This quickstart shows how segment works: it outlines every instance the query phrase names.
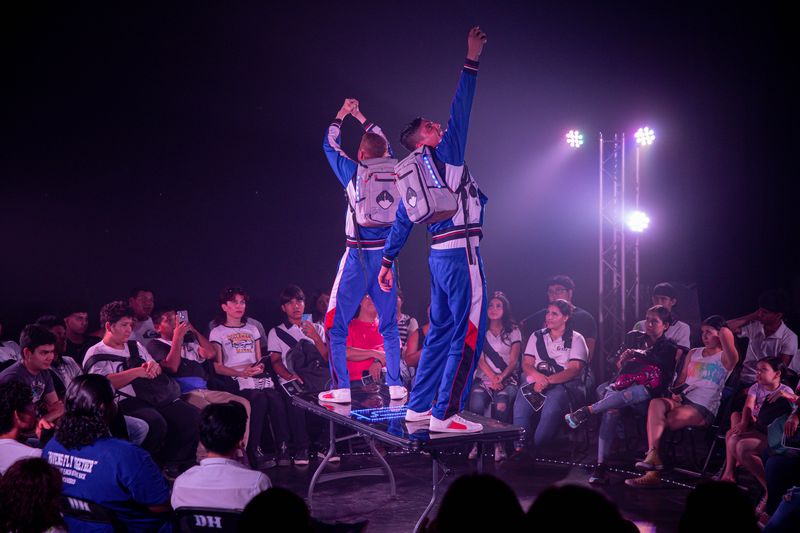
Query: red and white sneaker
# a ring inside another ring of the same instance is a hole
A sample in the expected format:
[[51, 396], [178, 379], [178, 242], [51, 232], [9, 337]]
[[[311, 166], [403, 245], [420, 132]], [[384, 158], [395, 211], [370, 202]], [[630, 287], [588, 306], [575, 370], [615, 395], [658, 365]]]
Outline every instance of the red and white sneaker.
[[417, 422], [431, 419], [431, 411], [430, 409], [424, 412], [417, 412], [410, 409], [406, 409], [405, 420], [408, 422]]
[[444, 420], [437, 419], [436, 417], [431, 417], [430, 422], [430, 432], [436, 432], [463, 433], [473, 433], [480, 432], [483, 428], [482, 424], [469, 421], [457, 414], [456, 414]]
[[349, 388], [340, 388], [338, 389], [334, 389], [327, 391], [319, 392], [318, 397], [319, 401], [325, 402], [340, 403], [351, 403], [351, 396]]
[[389, 388], [390, 400], [400, 400], [404, 398], [408, 395], [408, 391], [404, 386], [398, 385], [390, 385]]

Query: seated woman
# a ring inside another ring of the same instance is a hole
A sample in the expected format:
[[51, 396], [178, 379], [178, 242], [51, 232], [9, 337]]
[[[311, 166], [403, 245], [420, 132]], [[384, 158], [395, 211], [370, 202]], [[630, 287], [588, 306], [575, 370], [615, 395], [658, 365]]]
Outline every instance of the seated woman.
[[[588, 357], [588, 350], [584, 337], [579, 333], [571, 329], [569, 323], [574, 307], [567, 301], [559, 299], [548, 304], [545, 319], [546, 328], [535, 332], [530, 338], [526, 347], [522, 367], [526, 383], [532, 385], [533, 392], [543, 394], [546, 398], [540, 412], [540, 418], [533, 435], [533, 451], [537, 452], [555, 436], [564, 414], [569, 411], [570, 400], [584, 395], [581, 376]], [[523, 394], [524, 385], [517, 394], [513, 409], [513, 424], [528, 429], [534, 410], [530, 403]], [[528, 456], [522, 443], [515, 451], [514, 462], [523, 462]]]
[[663, 464], [659, 456], [659, 444], [665, 429], [668, 428], [672, 431], [691, 426], [706, 426], [712, 423], [718, 410], [725, 382], [738, 361], [738, 353], [735, 347], [733, 333], [725, 325], [725, 320], [718, 314], [705, 319], [701, 327], [701, 336], [704, 347], [689, 351], [680, 374], [672, 388], [672, 398], [654, 398], [649, 404], [647, 421], [648, 453], [644, 460], [636, 463], [637, 468], [648, 471], [642, 477], [625, 480], [626, 484], [633, 487], [646, 487], [659, 485], [661, 480], [659, 471], [663, 469]]
[[[721, 480], [735, 482], [735, 470], [737, 466], [744, 466], [763, 487], [765, 494], [759, 506], [760, 513], [763, 509], [768, 497], [766, 477], [761, 455], [767, 447], [767, 437], [766, 430], [769, 423], [792, 409], [790, 403], [797, 401], [797, 397], [787, 385], [781, 384], [781, 377], [784, 371], [784, 365], [778, 357], [770, 357], [758, 361], [756, 365], [756, 382], [749, 388], [743, 410], [731, 414], [731, 428], [726, 434], [726, 461]], [[786, 411], [782, 414], [781, 407]]]
[[615, 380], [609, 384], [600, 387], [605, 389], [603, 398], [594, 404], [580, 408], [564, 417], [571, 428], [576, 428], [593, 414], [603, 414], [598, 441], [598, 463], [589, 479], [589, 483], [598, 484], [607, 483], [606, 473], [607, 469], [606, 460], [617, 431], [619, 419], [619, 408], [631, 407], [641, 410], [644, 414], [651, 399], [662, 396], [673, 378], [678, 348], [676, 344], [664, 336], [672, 320], [671, 314], [664, 306], [656, 305], [647, 310], [645, 322], [645, 334], [642, 340], [641, 349], [627, 349], [620, 356], [617, 365], [620, 371]]
[[[480, 356], [469, 400], [469, 410], [482, 416], [487, 407], [491, 406], [493, 418], [502, 422], [509, 422], [510, 408], [518, 390], [518, 364], [521, 345], [521, 333], [518, 327], [514, 324], [509, 301], [502, 292], [496, 292], [488, 302], [488, 317], [489, 321], [482, 355]], [[494, 458], [499, 462], [506, 457], [503, 443], [495, 443]], [[469, 459], [475, 459], [479, 451], [476, 444], [469, 453]]]
[[[397, 291], [397, 312], [398, 332], [400, 340], [401, 353], [400, 368], [401, 379], [406, 389], [410, 391], [413, 385], [419, 360], [419, 356], [420, 352], [418, 351], [420, 334], [418, 321], [413, 317], [402, 312], [402, 306], [404, 302], [404, 295], [398, 286]], [[416, 357], [410, 356], [416, 353]]]
[[[63, 479], [63, 495], [96, 503], [113, 513], [121, 528], [130, 531], [158, 531], [160, 527], [167, 525], [170, 517], [169, 490], [159, 468], [145, 450], [126, 441], [110, 436], [109, 424], [115, 415], [117, 407], [114, 401], [115, 392], [107, 378], [96, 373], [77, 376], [66, 391], [66, 411], [56, 430], [54, 438], [49, 441], [42, 453], [51, 465], [60, 468]], [[66, 515], [65, 519], [70, 531], [115, 531], [112, 525], [85, 522]]]

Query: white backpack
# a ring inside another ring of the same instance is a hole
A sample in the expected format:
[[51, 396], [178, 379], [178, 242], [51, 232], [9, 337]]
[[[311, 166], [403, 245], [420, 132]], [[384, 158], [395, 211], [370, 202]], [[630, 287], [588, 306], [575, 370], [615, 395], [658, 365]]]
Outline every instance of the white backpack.
[[422, 224], [430, 224], [451, 218], [458, 210], [458, 194], [449, 188], [446, 181], [436, 167], [430, 148], [426, 146], [419, 152], [415, 151], [397, 164], [395, 168], [398, 190], [404, 202], [409, 218], [413, 223]]
[[376, 158], [361, 161], [351, 187], [347, 188], [348, 202], [357, 224], [364, 227], [381, 227], [390, 226], [395, 220], [399, 194], [396, 182], [395, 166], [398, 162], [391, 158]]

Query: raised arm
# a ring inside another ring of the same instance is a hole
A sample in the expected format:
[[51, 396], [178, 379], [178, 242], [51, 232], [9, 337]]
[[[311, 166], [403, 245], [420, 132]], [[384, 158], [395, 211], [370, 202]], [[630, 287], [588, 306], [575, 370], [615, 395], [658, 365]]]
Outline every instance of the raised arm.
[[335, 119], [328, 127], [323, 143], [323, 150], [332, 169], [343, 186], [346, 187], [356, 172], [358, 166], [356, 162], [347, 156], [340, 146], [341, 126], [343, 119], [351, 112], [355, 105], [353, 99], [346, 99], [344, 103], [338, 112]]
[[471, 109], [475, 90], [480, 55], [487, 40], [486, 34], [477, 26], [471, 29], [468, 35], [468, 51], [464, 66], [457, 86], [455, 95], [451, 105], [447, 129], [435, 151], [438, 158], [447, 163], [458, 166], [463, 164]]
[[358, 120], [366, 132], [374, 133], [382, 137], [386, 141], [388, 153], [390, 157], [394, 157], [390, 142], [379, 126], [373, 122], [369, 122], [367, 118], [363, 114], [360, 109], [360, 102], [356, 99], [350, 99], [354, 104], [353, 108], [350, 114], [357, 120]]

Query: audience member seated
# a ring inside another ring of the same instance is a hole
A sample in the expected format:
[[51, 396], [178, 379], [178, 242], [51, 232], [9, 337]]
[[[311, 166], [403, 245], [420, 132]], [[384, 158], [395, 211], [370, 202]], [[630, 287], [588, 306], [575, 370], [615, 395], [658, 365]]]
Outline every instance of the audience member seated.
[[61, 491], [62, 485], [61, 474], [44, 460], [39, 458], [27, 458], [19, 461], [12, 465], [0, 480], [0, 531], [14, 533], [66, 533], [67, 529], [61, 514]]
[[679, 523], [678, 533], [694, 533], [704, 531], [734, 531], [744, 533], [755, 533], [759, 531], [752, 503], [745, 492], [733, 483], [716, 481], [709, 481], [699, 484], [687, 497], [685, 507]]
[[[574, 281], [567, 275], [561, 274], [552, 277], [547, 281], [545, 289], [548, 304], [560, 299], [565, 300], [574, 306], [574, 311], [570, 319], [571, 328], [583, 336], [587, 344], [588, 356], [587, 360], [591, 362], [594, 352], [597, 336], [597, 324], [595, 318], [587, 311], [575, 305], [573, 300], [575, 287]], [[521, 327], [523, 337], [527, 340], [536, 331], [547, 327], [545, 321], [548, 307], [545, 307], [523, 320]]]
[[[800, 452], [795, 448], [786, 448], [781, 445], [779, 450], [771, 450], [766, 454], [765, 469], [768, 498], [763, 511], [769, 519], [768, 527], [764, 531], [793, 531], [800, 530]], [[783, 429], [784, 435], [788, 438], [797, 437], [799, 422], [797, 406], [794, 411], [788, 416]], [[767, 434], [772, 435], [772, 427]]]
[[768, 425], [777, 418], [791, 411], [791, 406], [798, 398], [788, 386], [781, 384], [781, 375], [786, 369], [779, 358], [767, 358], [759, 360], [756, 364], [756, 382], [749, 388], [742, 412], [734, 412], [731, 416], [731, 428], [726, 435], [726, 461], [721, 480], [735, 482], [735, 470], [737, 466], [744, 466], [766, 491], [759, 506], [759, 511], [763, 509], [768, 497], [765, 473], [761, 455], [766, 450]]
[[[30, 434], [36, 429], [40, 433], [42, 426], [37, 425], [37, 417], [32, 400], [32, 391], [30, 385], [17, 381], [11, 381], [0, 385], [0, 475], [4, 474], [13, 463], [20, 459], [41, 456], [41, 450], [27, 446], [20, 441], [24, 436]], [[46, 422], [43, 427], [50, 427]]]
[[[588, 350], [584, 337], [578, 332], [571, 329], [571, 318], [574, 307], [565, 300], [556, 300], [548, 305], [545, 321], [546, 328], [537, 331], [529, 338], [522, 363], [524, 383], [517, 394], [513, 408], [513, 419], [514, 425], [529, 429], [534, 412], [532, 405], [525, 397], [524, 388], [531, 388], [532, 392], [544, 395], [546, 398], [540, 412], [539, 420], [533, 433], [532, 453], [536, 454], [555, 437], [564, 417], [569, 412], [571, 403], [586, 401], [582, 380], [583, 371], [588, 359]], [[528, 459], [529, 455], [522, 443], [515, 452], [514, 462]]]
[[268, 525], [269, 529], [276, 531], [283, 531], [295, 533], [311, 533], [315, 531], [308, 507], [303, 499], [287, 489], [273, 487], [262, 492], [253, 498], [243, 511], [239, 525], [239, 533], [262, 533]]
[[401, 356], [400, 365], [401, 379], [407, 390], [411, 390], [418, 365], [419, 358], [412, 359], [408, 356], [417, 351], [419, 343], [419, 325], [417, 320], [409, 315], [402, 312], [402, 307], [404, 299], [402, 290], [398, 286], [397, 291], [397, 309], [396, 313], [398, 326], [398, 332], [400, 340]]
[[191, 507], [211, 508], [229, 510], [243, 510], [252, 498], [271, 486], [269, 478], [263, 473], [248, 469], [235, 459], [244, 446], [244, 437], [248, 422], [248, 416], [242, 405], [236, 401], [226, 403], [216, 403], [206, 406], [201, 413], [199, 434], [201, 442], [207, 451], [207, 458], [202, 459], [199, 466], [192, 467], [177, 478], [174, 483], [171, 500], [172, 508]]
[[[175, 309], [157, 310], [152, 317], [155, 330], [161, 336], [148, 342], [147, 349], [153, 358], [160, 363], [164, 370], [177, 381], [181, 390], [181, 399], [198, 409], [202, 409], [211, 404], [234, 401], [242, 404], [249, 418], [250, 415], [250, 403], [245, 398], [225, 391], [208, 390], [208, 369], [203, 363], [207, 360], [213, 361], [216, 357], [216, 350], [209, 340], [196, 330], [188, 320], [178, 323]], [[202, 459], [205, 455], [204, 447], [200, 446], [198, 452], [198, 459]], [[245, 431], [244, 439], [245, 445], [247, 444], [249, 431]]]
[[[418, 326], [416, 333], [416, 343], [410, 338], [401, 354], [401, 377], [403, 381], [403, 385], [410, 391], [415, 383], [416, 372], [422, 352], [424, 342], [430, 327], [430, 305], [428, 305], [426, 312], [426, 323], [420, 327], [418, 322], [414, 319]], [[398, 289], [398, 304], [400, 304], [401, 298], [399, 288]]]
[[376, 307], [367, 294], [362, 300], [355, 317], [350, 321], [346, 343], [346, 362], [351, 381], [351, 385], [360, 386], [363, 377], [369, 375], [377, 382], [381, 379], [383, 370], [386, 365], [384, 346], [384, 340], [379, 331], [379, 321]]
[[[4, 369], [3, 363], [7, 363], [8, 366], [21, 359], [21, 350], [18, 344], [13, 341], [7, 340], [5, 341], [0, 341], [0, 370]], [[3, 325], [0, 321], [0, 336], [2, 336], [3, 330]]]
[[[325, 342], [325, 331], [323, 325], [303, 320], [305, 309], [305, 297], [303, 292], [297, 285], [292, 285], [282, 290], [279, 296], [281, 308], [286, 318], [282, 323], [270, 330], [267, 343], [272, 365], [282, 385], [295, 379], [301, 386], [305, 385], [302, 377], [288, 369], [292, 366], [286, 357], [293, 348], [302, 349], [302, 342], [311, 344], [327, 367], [328, 348]], [[279, 398], [288, 420], [294, 451], [293, 457], [296, 465], [307, 465], [313, 455], [310, 451], [311, 438], [309, 432], [309, 424], [319, 428], [327, 425], [319, 423], [318, 417], [306, 414], [306, 411], [293, 405], [289, 396], [284, 390], [279, 390]], [[317, 453], [325, 447], [317, 443]], [[317, 430], [317, 435], [323, 432]]]
[[288, 450], [290, 435], [286, 413], [282, 399], [275, 387], [272, 377], [267, 373], [266, 360], [262, 360], [260, 333], [256, 326], [248, 323], [245, 317], [248, 295], [242, 288], [228, 287], [222, 291], [218, 300], [222, 314], [217, 320], [219, 324], [209, 333], [209, 339], [215, 348], [216, 356], [214, 368], [219, 375], [232, 377], [235, 381], [236, 393], [249, 401], [251, 406], [250, 431], [247, 453], [252, 468], [275, 466], [275, 461], [262, 451], [271, 446], [270, 421], [276, 438], [277, 463], [281, 466], [291, 465], [291, 457]]
[[21, 334], [20, 341], [22, 352], [22, 360], [10, 366], [0, 374], [0, 384], [12, 381], [18, 381], [26, 384], [32, 388], [32, 399], [36, 409], [46, 411], [43, 418], [48, 422], [52, 423], [63, 414], [63, 403], [59, 400], [54, 387], [52, 375], [49, 370], [55, 355], [55, 349], [56, 337], [45, 328], [36, 324], [25, 326]]
[[726, 380], [738, 362], [738, 353], [735, 346], [733, 334], [725, 325], [724, 319], [717, 314], [706, 319], [701, 325], [701, 337], [704, 347], [692, 349], [688, 354], [679, 376], [671, 388], [672, 398], [655, 398], [649, 403], [647, 422], [648, 452], [644, 460], [636, 463], [636, 467], [648, 471], [639, 478], [626, 479], [625, 484], [635, 487], [647, 487], [659, 485], [661, 481], [659, 472], [664, 467], [659, 455], [659, 446], [664, 430], [676, 431], [682, 428], [692, 426], [697, 427], [708, 426], [714, 421], [721, 399]]
[[[524, 523], [525, 515], [513, 490], [503, 481], [494, 476], [483, 474], [462, 475], [455, 480], [444, 495], [436, 517], [422, 530], [427, 533], [460, 533], [470, 531], [489, 531], [506, 532], [521, 531]], [[548, 529], [538, 529], [534, 531], [548, 531]]]
[[[653, 287], [651, 298], [653, 306], [659, 305], [667, 309], [672, 314], [672, 320], [665, 335], [666, 338], [671, 340], [679, 347], [678, 358], [687, 353], [692, 344], [690, 340], [691, 334], [690, 326], [682, 321], [678, 320], [673, 308], [678, 304], [678, 292], [672, 284], [667, 282], [662, 282]], [[632, 329], [639, 332], [646, 334], [646, 328], [645, 319], [636, 323]]]
[[64, 324], [66, 331], [66, 345], [64, 354], [70, 357], [78, 363], [82, 367], [85, 354], [90, 347], [98, 343], [101, 339], [87, 334], [89, 322], [88, 306], [74, 304], [64, 309]]
[[796, 334], [789, 329], [783, 321], [784, 315], [788, 308], [788, 297], [783, 291], [770, 290], [762, 293], [759, 298], [759, 308], [752, 313], [729, 321], [728, 326], [739, 336], [749, 339], [748, 345], [740, 377], [740, 389], [746, 389], [756, 382], [756, 363], [760, 360], [770, 357], [778, 357], [784, 365], [797, 373], [800, 369], [800, 359], [794, 357], [798, 347], [798, 339]]
[[[110, 436], [109, 424], [114, 417], [116, 409], [114, 388], [106, 377], [94, 373], [76, 377], [67, 391], [65, 416], [60, 420], [53, 438], [45, 445], [43, 456], [50, 464], [60, 469], [64, 480], [63, 492], [65, 496], [90, 501], [113, 513], [121, 528], [131, 531], [156, 531], [167, 523], [169, 518], [169, 490], [159, 468], [145, 450], [128, 442]], [[85, 522], [66, 515], [66, 521], [70, 531], [114, 532], [112, 525]]]
[[656, 305], [647, 310], [642, 349], [625, 349], [617, 361], [618, 374], [614, 380], [599, 387], [598, 392], [603, 391], [602, 399], [595, 403], [581, 408], [565, 416], [566, 421], [572, 428], [576, 428], [593, 414], [603, 414], [598, 440], [598, 462], [588, 482], [595, 484], [607, 484], [607, 460], [618, 428], [620, 409], [630, 407], [645, 415], [650, 400], [663, 395], [673, 378], [678, 346], [664, 335], [672, 322], [671, 314], [664, 306]]
[[622, 517], [616, 505], [611, 502], [601, 493], [586, 487], [575, 485], [563, 485], [549, 488], [542, 492], [532, 504], [526, 516], [526, 531], [539, 532], [548, 532], [583, 533], [588, 531], [626, 533], [637, 533], [637, 526]]
[[135, 288], [129, 293], [128, 303], [128, 307], [132, 310], [134, 318], [133, 330], [130, 339], [144, 344], [151, 339], [158, 338], [151, 316], [155, 307], [154, 295], [151, 289], [144, 288]]
[[330, 294], [326, 291], [318, 289], [312, 293], [310, 301], [311, 303], [311, 321], [316, 324], [320, 324], [324, 329], [324, 323], [330, 298]]
[[[518, 373], [521, 344], [521, 332], [514, 322], [509, 301], [502, 292], [495, 292], [488, 304], [488, 324], [485, 340], [470, 394], [469, 410], [482, 416], [487, 408], [491, 407], [491, 418], [504, 422], [509, 422], [511, 410], [518, 388]], [[505, 459], [504, 443], [496, 443], [494, 452], [495, 462]], [[476, 444], [469, 453], [469, 460], [477, 457], [478, 449]]]
[[82, 369], [74, 359], [66, 355], [66, 329], [63, 321], [52, 315], [46, 315], [36, 319], [36, 324], [46, 328], [56, 337], [54, 357], [50, 367], [50, 371], [52, 376], [56, 393], [59, 399], [63, 400], [67, 388], [73, 379], [82, 373]]
[[199, 410], [180, 399], [180, 389], [178, 385], [162, 373], [162, 368], [152, 357], [143, 345], [130, 339], [134, 320], [132, 311], [123, 301], [115, 301], [102, 306], [100, 313], [100, 321], [106, 330], [102, 341], [87, 350], [84, 363], [84, 371], [88, 374], [99, 374], [107, 377], [119, 396], [119, 410], [126, 416], [144, 420], [149, 429], [142, 446], [152, 454], [163, 466], [179, 470], [194, 463], [197, 441], [196, 432]]

